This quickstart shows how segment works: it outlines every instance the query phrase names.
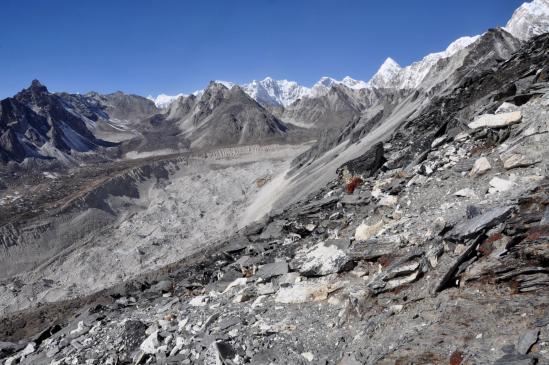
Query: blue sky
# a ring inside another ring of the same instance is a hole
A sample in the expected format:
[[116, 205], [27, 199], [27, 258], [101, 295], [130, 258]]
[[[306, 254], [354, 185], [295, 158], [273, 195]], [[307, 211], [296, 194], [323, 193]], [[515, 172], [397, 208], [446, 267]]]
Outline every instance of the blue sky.
[[277, 79], [284, 78], [310, 86], [322, 76], [330, 76], [339, 79], [347, 75], [357, 79], [368, 80], [388, 55], [404, 66], [431, 52], [440, 51], [459, 36], [479, 34], [491, 27], [503, 26], [523, 0], [468, 0], [452, 1], [430, 0], [354, 0], [212, 0], [208, 1], [146, 0], [3, 0], [0, 15], [0, 99], [12, 95], [28, 85], [32, 79], [39, 78], [51, 91], [87, 92], [92, 90], [106, 93], [118, 90], [143, 95], [163, 93], [191, 92], [204, 87], [210, 80], [219, 79], [241, 83], [270, 76]]

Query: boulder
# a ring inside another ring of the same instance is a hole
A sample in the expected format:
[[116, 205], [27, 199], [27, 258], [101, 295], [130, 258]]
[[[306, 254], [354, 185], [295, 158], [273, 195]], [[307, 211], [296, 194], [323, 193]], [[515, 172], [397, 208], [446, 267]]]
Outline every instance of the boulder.
[[208, 301], [209, 301], [209, 297], [205, 295], [199, 295], [190, 300], [188, 304], [192, 306], [196, 306], [198, 307], [207, 305]]
[[236, 354], [234, 350], [230, 344], [226, 342], [220, 341], [216, 341], [211, 343], [206, 352], [204, 356], [203, 364], [207, 365], [211, 365], [226, 364], [228, 360], [233, 358]]
[[265, 240], [273, 239], [277, 239], [281, 237], [282, 235], [282, 231], [283, 227], [286, 222], [277, 220], [278, 221], [271, 222], [263, 231], [260, 235], [259, 238]]
[[282, 275], [288, 273], [288, 266], [287, 262], [283, 261], [278, 261], [270, 264], [266, 264], [260, 267], [256, 273], [256, 276], [258, 276], [265, 280], [269, 280], [273, 277]]
[[386, 161], [384, 154], [383, 143], [379, 142], [373, 146], [362, 155], [354, 159], [349, 161], [336, 170], [339, 176], [354, 176], [371, 177], [379, 170]]
[[510, 112], [497, 114], [486, 114], [478, 116], [474, 119], [474, 121], [468, 124], [468, 127], [472, 129], [487, 128], [500, 128], [504, 127], [521, 122], [522, 116], [521, 111]]
[[335, 245], [328, 245], [324, 242], [320, 242], [309, 249], [302, 250], [297, 253], [292, 262], [292, 267], [305, 276], [323, 276], [335, 273], [337, 273], [350, 268], [350, 264], [351, 260], [347, 253]]
[[477, 198], [477, 196], [475, 192], [470, 188], [465, 188], [458, 191], [453, 194], [455, 196], [461, 197], [465, 197], [473, 199]]
[[483, 174], [491, 169], [491, 165], [486, 157], [482, 157], [478, 159], [477, 159], [469, 173], [469, 176], [478, 176]]
[[502, 192], [507, 191], [515, 187], [516, 185], [514, 182], [496, 177], [495, 177], [490, 180], [489, 184], [495, 191]]
[[381, 219], [380, 221], [372, 225], [368, 225], [363, 222], [363, 223], [358, 226], [355, 232], [355, 240], [360, 241], [366, 241], [380, 232], [383, 227], [383, 222]]
[[521, 154], [515, 153], [501, 158], [505, 169], [510, 169], [530, 166], [540, 161], [531, 157]]
[[148, 336], [142, 343], [140, 346], [141, 351], [147, 354], [154, 354], [157, 352], [159, 345], [160, 347], [160, 342], [158, 336], [158, 331], [155, 331]]
[[537, 343], [539, 332], [540, 331], [536, 329], [532, 329], [525, 332], [519, 337], [516, 348], [518, 353], [523, 355], [528, 353], [533, 344]]

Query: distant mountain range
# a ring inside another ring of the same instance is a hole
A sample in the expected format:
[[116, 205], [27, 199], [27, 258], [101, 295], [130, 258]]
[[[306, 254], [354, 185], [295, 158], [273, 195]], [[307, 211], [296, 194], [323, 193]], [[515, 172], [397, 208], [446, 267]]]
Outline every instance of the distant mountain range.
[[[287, 107], [299, 99], [325, 96], [333, 85], [342, 85], [354, 90], [373, 88], [413, 89], [419, 87], [423, 81], [439, 60], [448, 58], [477, 41], [481, 35], [462, 37], [451, 43], [444, 51], [430, 54], [426, 56], [421, 60], [403, 68], [394, 60], [389, 57], [385, 60], [378, 70], [368, 82], [353, 79], [349, 75], [341, 80], [337, 80], [330, 77], [323, 77], [310, 88], [300, 85], [296, 81], [278, 80], [267, 77], [260, 81], [254, 80], [247, 84], [241, 85], [242, 89], [251, 97], [260, 103], [270, 106], [278, 106]], [[549, 30], [549, 0], [535, 0], [529, 3], [525, 3], [516, 10], [507, 24], [503, 29], [520, 40], [526, 40], [534, 36], [542, 34]], [[176, 99], [186, 94], [179, 94], [172, 96], [161, 94], [156, 97], [148, 96], [160, 108], [165, 108]], [[235, 84], [230, 82], [218, 81], [229, 87]], [[193, 94], [202, 92], [198, 91]]]
[[288, 80], [275, 80], [269, 77], [240, 86], [227, 81], [212, 81], [206, 89], [197, 91], [189, 95], [181, 94], [170, 96], [162, 94], [155, 98], [124, 94], [120, 92], [104, 95], [93, 92], [87, 94], [51, 93], [37, 80], [13, 97], [0, 101], [0, 162], [21, 164], [28, 160], [50, 163], [54, 162], [66, 165], [155, 154], [173, 153], [234, 145], [298, 142], [315, 139], [319, 143], [300, 160], [312, 158], [348, 139], [353, 142], [382, 123], [403, 121], [419, 112], [430, 103], [433, 95], [441, 96], [451, 91], [464, 80], [486, 70], [490, 70], [511, 56], [524, 42], [532, 37], [549, 31], [549, 0], [535, 0], [519, 7], [504, 28], [491, 29], [481, 35], [460, 38], [449, 45], [445, 51], [427, 55], [421, 60], [403, 68], [388, 57], [373, 77], [367, 82], [346, 77], [341, 80], [325, 77], [309, 88]]

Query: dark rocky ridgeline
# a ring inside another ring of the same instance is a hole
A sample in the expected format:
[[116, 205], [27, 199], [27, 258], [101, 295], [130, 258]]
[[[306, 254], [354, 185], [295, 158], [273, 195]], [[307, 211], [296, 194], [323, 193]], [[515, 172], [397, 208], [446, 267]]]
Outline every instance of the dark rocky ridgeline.
[[446, 364], [549, 364], [549, 181], [547, 171], [549, 156], [549, 90], [546, 83], [549, 35], [538, 37], [493, 70], [467, 80], [452, 94], [434, 101], [432, 108], [397, 131], [381, 151], [379, 145], [341, 168], [358, 183], [351, 194], [345, 192], [345, 175], [298, 203], [249, 226], [201, 254], [100, 295], [71, 304], [47, 306], [12, 315], [1, 321], [1, 353], [9, 364]]
[[[549, 39], [548, 35], [542, 35], [529, 42], [505, 61], [500, 61], [497, 66], [486, 69], [479, 68], [469, 77], [465, 77], [457, 87], [450, 93], [441, 97], [434, 98], [430, 105], [417, 117], [406, 121], [394, 134], [391, 141], [391, 152], [400, 155], [398, 166], [402, 167], [423, 156], [428, 151], [435, 139], [444, 136], [452, 138], [461, 131], [467, 129], [466, 125], [475, 115], [488, 112], [494, 112], [503, 101], [508, 101], [520, 105], [535, 96], [544, 93], [548, 88], [547, 80], [535, 75], [543, 75], [548, 66], [547, 59], [549, 55]], [[496, 138], [501, 140], [502, 136], [495, 136], [498, 132], [491, 132], [491, 139]]]
[[[482, 97], [494, 90], [499, 90], [500, 84], [494, 83], [489, 86], [483, 85], [484, 91], [479, 90], [472, 93], [467, 102], [462, 90], [474, 91], [483, 75], [494, 73], [521, 45], [520, 41], [501, 28], [489, 30], [467, 48], [450, 57], [438, 60], [417, 89], [364, 89], [357, 92], [340, 86], [340, 94], [351, 95], [346, 98], [336, 98], [332, 96], [330, 100], [335, 99], [339, 102], [326, 103], [323, 108], [331, 113], [318, 113], [312, 116], [326, 118], [332, 122], [326, 122], [319, 126], [319, 134], [318, 143], [295, 159], [293, 165], [295, 170], [319, 158], [327, 151], [346, 141], [350, 145], [359, 141], [374, 129], [390, 119], [398, 118], [401, 124], [409, 125], [420, 134], [423, 133], [422, 120], [426, 120], [427, 128], [434, 128], [455, 117], [458, 110], [465, 120], [470, 116], [466, 113], [479, 110], [477, 103], [483, 103]], [[352, 113], [333, 115], [344, 100], [353, 100], [355, 106]], [[306, 115], [308, 108], [297, 103], [291, 107]], [[429, 114], [435, 114], [437, 121], [427, 120]], [[399, 128], [397, 133], [403, 133], [406, 128]], [[401, 114], [404, 109], [409, 109], [408, 114]], [[321, 98], [309, 102], [320, 102]], [[308, 120], [302, 116], [300, 120]], [[409, 140], [404, 138], [404, 144]], [[533, 62], [540, 63], [539, 59]], [[506, 75], [503, 79], [508, 80]], [[401, 152], [409, 156], [406, 152]]]
[[21, 162], [26, 158], [47, 159], [56, 159], [65, 156], [69, 159], [76, 154], [115, 146], [115, 144], [96, 138], [86, 125], [86, 117], [71, 112], [66, 108], [64, 100], [59, 96], [51, 93], [38, 80], [34, 80], [29, 88], [23, 90], [12, 98], [8, 98], [0, 101], [0, 159], [4, 164], [10, 161]]

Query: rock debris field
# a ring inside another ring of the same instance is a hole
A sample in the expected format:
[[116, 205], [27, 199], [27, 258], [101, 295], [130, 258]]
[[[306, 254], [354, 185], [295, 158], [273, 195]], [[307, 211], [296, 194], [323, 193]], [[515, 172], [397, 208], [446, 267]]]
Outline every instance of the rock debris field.
[[546, 175], [549, 158], [549, 95], [545, 93], [519, 106], [506, 102], [491, 114], [472, 119], [468, 130], [448, 132], [437, 137], [422, 158], [405, 168], [390, 168], [398, 153], [391, 140], [368, 151], [356, 162], [341, 166], [340, 177], [302, 201], [250, 225], [196, 257], [159, 274], [154, 280], [137, 280], [70, 311], [69, 320], [55, 324], [30, 339], [20, 342], [23, 313], [13, 316], [1, 326], [5, 342], [0, 343], [0, 352], [5, 364], [449, 364], [549, 364], [549, 180]]

